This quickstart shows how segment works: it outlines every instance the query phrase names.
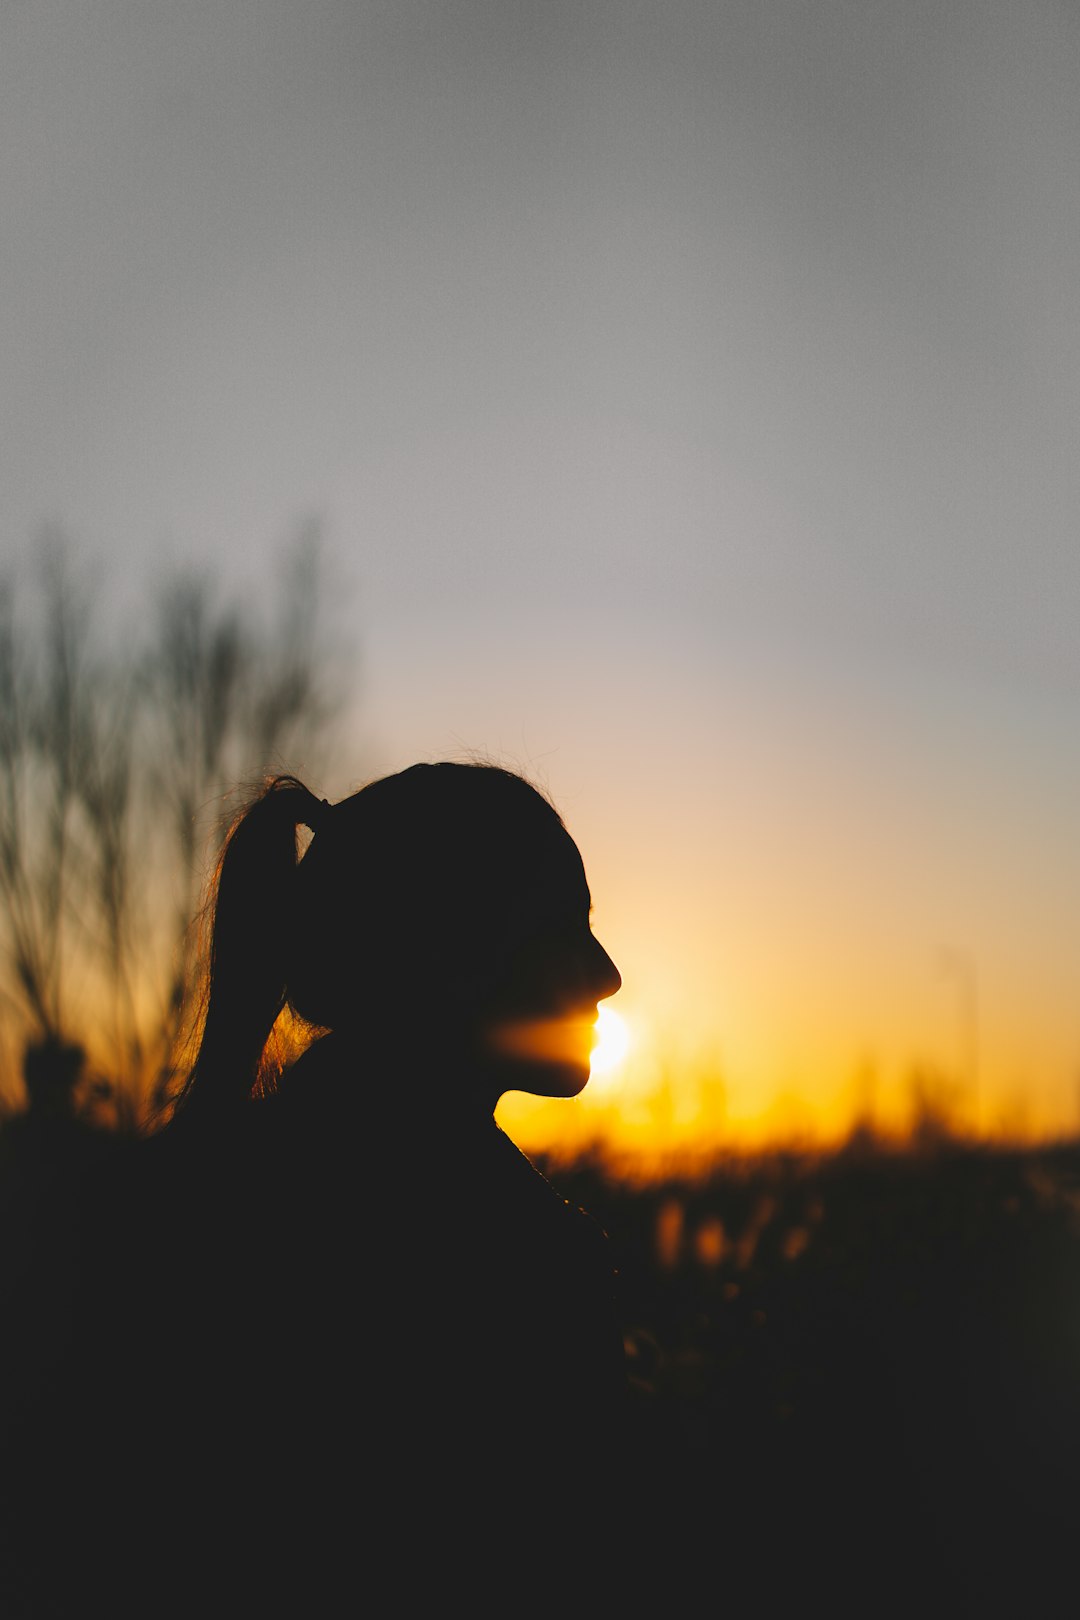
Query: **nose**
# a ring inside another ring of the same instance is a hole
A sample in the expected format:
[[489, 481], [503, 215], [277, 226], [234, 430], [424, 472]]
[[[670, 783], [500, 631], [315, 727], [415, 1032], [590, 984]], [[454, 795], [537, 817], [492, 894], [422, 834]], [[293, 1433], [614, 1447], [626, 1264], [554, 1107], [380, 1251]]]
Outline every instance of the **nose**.
[[620, 971], [600, 942], [594, 939], [596, 954], [595, 983], [597, 1000], [602, 1000], [612, 996], [622, 987], [622, 977]]

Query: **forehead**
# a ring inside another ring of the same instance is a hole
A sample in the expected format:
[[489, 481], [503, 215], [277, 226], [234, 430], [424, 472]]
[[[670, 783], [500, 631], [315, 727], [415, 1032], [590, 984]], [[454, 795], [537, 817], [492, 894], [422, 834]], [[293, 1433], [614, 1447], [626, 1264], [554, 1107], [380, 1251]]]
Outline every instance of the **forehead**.
[[548, 836], [538, 842], [534, 859], [530, 868], [530, 889], [534, 890], [536, 900], [547, 909], [563, 909], [569, 906], [589, 908], [591, 900], [582, 858], [574, 841], [562, 827], [555, 823]]

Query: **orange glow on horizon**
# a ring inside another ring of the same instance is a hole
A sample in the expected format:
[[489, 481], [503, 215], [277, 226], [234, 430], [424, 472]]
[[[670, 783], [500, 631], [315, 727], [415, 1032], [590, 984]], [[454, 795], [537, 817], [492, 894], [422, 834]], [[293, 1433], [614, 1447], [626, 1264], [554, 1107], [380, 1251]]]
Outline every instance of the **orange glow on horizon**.
[[690, 1018], [679, 1028], [660, 1010], [650, 1017], [645, 1009], [628, 1002], [625, 1012], [606, 1009], [630, 1037], [620, 1059], [607, 1069], [595, 1057], [605, 1046], [602, 1007], [589, 1085], [572, 1101], [508, 1093], [499, 1105], [498, 1119], [523, 1149], [565, 1159], [594, 1151], [621, 1173], [648, 1179], [671, 1172], [702, 1173], [719, 1157], [785, 1148], [813, 1152], [833, 1150], [860, 1132], [887, 1146], [949, 1138], [1030, 1144], [1070, 1134], [1067, 1111], [1039, 1110], [1025, 1094], [985, 1083], [980, 1095], [957, 1070], [897, 1054], [878, 1064], [853, 1052], [845, 1063], [841, 1039], [808, 1044], [801, 1062], [794, 1040], [787, 1052], [779, 1040], [753, 1048], [749, 1039], [738, 1045], [739, 1069], [727, 1062], [717, 1042], [689, 1039]]

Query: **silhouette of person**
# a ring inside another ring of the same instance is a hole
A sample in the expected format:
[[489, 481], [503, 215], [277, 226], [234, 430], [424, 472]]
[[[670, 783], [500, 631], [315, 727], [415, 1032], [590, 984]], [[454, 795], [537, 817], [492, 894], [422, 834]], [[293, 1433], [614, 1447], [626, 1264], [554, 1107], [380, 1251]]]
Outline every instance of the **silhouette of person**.
[[[107, 1452], [109, 1477], [142, 1549], [156, 1596], [145, 1612], [165, 1613], [165, 1584], [182, 1613], [214, 1587], [220, 1607], [309, 1612], [361, 1566], [393, 1563], [396, 1583], [472, 1579], [536, 1509], [554, 1519], [605, 1501], [618, 1478], [626, 1380], [611, 1242], [594, 1219], [560, 1195], [493, 1119], [506, 1091], [572, 1099], [587, 1085], [598, 1002], [620, 989], [620, 973], [590, 929], [591, 899], [580, 854], [553, 805], [523, 777], [491, 764], [418, 764], [329, 805], [292, 776], [274, 777], [237, 818], [223, 847], [212, 895], [204, 1019], [197, 1056], [170, 1123], [143, 1144], [136, 1187], [118, 1199], [116, 1231], [141, 1214], [112, 1287], [111, 1319], [129, 1354], [102, 1354], [99, 1380], [122, 1358], [126, 1383], [112, 1385], [112, 1410], [127, 1414], [83, 1445], [92, 1473]], [[316, 1035], [297, 1060], [279, 1070], [273, 1040], [284, 1025]], [[162, 1525], [183, 1526], [183, 1554], [161, 1562]]]

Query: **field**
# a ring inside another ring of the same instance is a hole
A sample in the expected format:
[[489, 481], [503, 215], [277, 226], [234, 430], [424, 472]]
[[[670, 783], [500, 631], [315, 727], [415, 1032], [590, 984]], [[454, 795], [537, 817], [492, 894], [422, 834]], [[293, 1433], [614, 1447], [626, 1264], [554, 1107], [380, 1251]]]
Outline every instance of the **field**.
[[548, 1169], [559, 1190], [600, 1218], [616, 1248], [636, 1401], [643, 1524], [662, 1508], [674, 1548], [718, 1578], [791, 1603], [832, 1591], [873, 1612], [892, 1592], [932, 1613], [1019, 1612], [1070, 1574], [1080, 1509], [1080, 1149], [1074, 1143], [1023, 1151], [942, 1142], [932, 1151], [851, 1151], [820, 1159], [787, 1155], [725, 1162], [704, 1180], [633, 1188], [613, 1184], [587, 1165]]
[[[697, 1613], [697, 1593], [730, 1612], [791, 1614], [822, 1601], [860, 1613], [1027, 1614], [1070, 1577], [1080, 1515], [1080, 1143], [1013, 1149], [944, 1140], [930, 1147], [887, 1151], [870, 1142], [827, 1156], [784, 1154], [723, 1159], [704, 1177], [638, 1185], [611, 1177], [599, 1162], [539, 1163], [561, 1196], [589, 1210], [607, 1231], [619, 1276], [619, 1300], [632, 1383], [630, 1463], [612, 1567], [635, 1589], [640, 1559], [662, 1582], [647, 1612]], [[65, 1250], [64, 1164], [52, 1153], [34, 1159], [7, 1134], [3, 1246], [9, 1272], [19, 1235], [53, 1222], [53, 1249]], [[8, 1275], [5, 1351], [26, 1336], [11, 1301], [34, 1301], [30, 1343], [54, 1347], [64, 1330], [64, 1300], [49, 1280], [11, 1293]], [[589, 1481], [570, 1480], [580, 1518], [590, 1523]]]

